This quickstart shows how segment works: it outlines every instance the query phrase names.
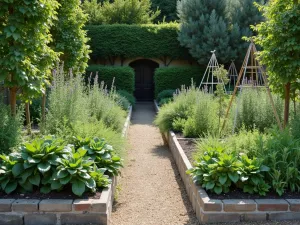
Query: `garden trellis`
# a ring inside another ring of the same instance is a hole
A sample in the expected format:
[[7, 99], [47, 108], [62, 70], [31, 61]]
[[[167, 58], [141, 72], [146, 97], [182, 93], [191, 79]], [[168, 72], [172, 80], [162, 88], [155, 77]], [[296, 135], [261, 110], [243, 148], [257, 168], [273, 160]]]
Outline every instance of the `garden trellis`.
[[233, 59], [232, 62], [228, 70], [229, 86], [229, 90], [227, 91], [230, 91], [233, 84], [233, 88], [235, 87], [238, 76], [238, 73]]
[[[257, 50], [252, 40], [248, 49], [241, 69], [238, 78], [228, 107], [226, 113], [225, 119], [223, 123], [222, 130], [223, 131], [226, 125], [229, 115], [229, 113], [238, 90], [239, 89], [241, 93], [243, 88], [265, 88], [268, 94], [272, 107], [275, 118], [280, 129], [282, 130], [282, 126], [277, 112], [275, 106], [268, 83], [266, 73], [263, 66], [259, 62], [256, 57]], [[237, 102], [237, 111], [239, 106]]]
[[226, 91], [225, 86], [222, 80], [215, 76], [215, 72], [219, 69], [219, 66], [215, 53], [217, 51], [213, 50], [215, 51], [211, 51], [212, 55], [209, 62], [207, 67], [200, 84], [199, 88], [202, 89], [206, 90], [208, 92], [213, 93], [214, 86], [218, 84], [222, 84], [224, 85], [225, 93]]

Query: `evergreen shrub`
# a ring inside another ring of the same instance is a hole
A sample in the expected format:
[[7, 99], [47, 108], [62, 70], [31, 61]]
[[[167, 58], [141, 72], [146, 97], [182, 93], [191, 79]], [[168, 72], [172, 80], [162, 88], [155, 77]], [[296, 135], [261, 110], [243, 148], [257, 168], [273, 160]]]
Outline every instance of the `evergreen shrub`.
[[182, 85], [189, 86], [191, 85], [191, 81], [193, 78], [193, 81], [196, 86], [199, 85], [206, 69], [199, 67], [190, 67], [186, 66], [184, 67], [170, 67], [160, 68], [156, 69], [154, 77], [155, 83], [155, 96], [158, 96], [159, 93], [165, 90], [170, 89], [176, 89], [181, 88]]
[[111, 85], [113, 84], [115, 86], [117, 90], [124, 90], [131, 94], [134, 92], [135, 80], [135, 75], [134, 70], [130, 67], [127, 66], [121, 67], [104, 66], [100, 65], [91, 65], [87, 68], [86, 77], [86, 82], [90, 77], [92, 82], [93, 81], [97, 73], [98, 77], [98, 83], [103, 82], [109, 87], [113, 86]]
[[86, 26], [87, 33], [90, 40], [89, 44], [93, 52], [91, 58], [97, 58], [106, 59], [114, 57], [131, 58], [139, 57], [150, 58], [154, 58], [169, 57], [174, 59], [183, 58], [191, 58], [186, 48], [181, 47], [179, 41], [177, 40], [179, 28], [179, 23], [165, 23], [163, 24], [131, 25], [122, 24], [106, 25], [94, 25]]

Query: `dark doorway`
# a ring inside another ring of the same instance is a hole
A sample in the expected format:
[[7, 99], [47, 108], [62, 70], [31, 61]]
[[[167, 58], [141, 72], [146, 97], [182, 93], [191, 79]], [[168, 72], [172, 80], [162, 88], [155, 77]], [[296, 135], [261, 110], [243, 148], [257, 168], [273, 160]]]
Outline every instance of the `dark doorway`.
[[137, 60], [129, 64], [133, 69], [134, 67], [135, 73], [135, 96], [138, 101], [152, 101], [154, 98], [154, 73], [155, 69], [159, 67], [159, 64], [150, 60], [142, 59], [141, 60]]

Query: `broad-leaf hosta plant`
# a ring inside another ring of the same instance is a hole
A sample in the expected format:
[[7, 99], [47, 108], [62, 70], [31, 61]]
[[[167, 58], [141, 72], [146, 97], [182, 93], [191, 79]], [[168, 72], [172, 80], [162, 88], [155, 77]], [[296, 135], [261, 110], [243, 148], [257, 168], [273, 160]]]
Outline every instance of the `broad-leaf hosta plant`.
[[204, 155], [199, 158], [195, 165], [192, 169], [188, 171], [192, 176], [194, 181], [202, 185], [202, 187], [217, 194], [227, 193], [234, 188], [239, 188], [246, 192], [253, 194], [253, 193], [257, 193], [261, 195], [265, 195], [269, 191], [270, 187], [264, 180], [264, 173], [270, 169], [263, 165], [259, 160], [255, 158], [251, 160], [246, 155], [233, 152], [229, 154], [223, 151], [224, 149], [220, 148], [218, 149], [213, 149], [204, 153]]
[[114, 153], [113, 148], [102, 139], [95, 138], [93, 139], [85, 139], [77, 138], [74, 145], [65, 143], [61, 140], [51, 136], [40, 139], [35, 139], [30, 143], [26, 143], [20, 146], [19, 151], [6, 155], [0, 155], [0, 189], [9, 195], [12, 191], [29, 192], [39, 189], [41, 193], [48, 193], [52, 191], [60, 191], [68, 187], [72, 187], [72, 192], [76, 195], [80, 196], [87, 191], [95, 192], [97, 188], [107, 187], [110, 182], [109, 175], [117, 175], [121, 166], [121, 158]]
[[79, 147], [79, 149], [82, 149], [87, 150], [87, 153], [94, 161], [98, 168], [102, 168], [105, 169], [106, 174], [111, 175], [118, 175], [119, 171], [119, 170], [122, 166], [122, 161], [120, 157], [115, 153], [112, 146], [107, 143], [104, 139], [95, 138], [91, 139], [92, 138], [87, 138], [83, 139], [79, 137], [75, 138], [75, 146]]

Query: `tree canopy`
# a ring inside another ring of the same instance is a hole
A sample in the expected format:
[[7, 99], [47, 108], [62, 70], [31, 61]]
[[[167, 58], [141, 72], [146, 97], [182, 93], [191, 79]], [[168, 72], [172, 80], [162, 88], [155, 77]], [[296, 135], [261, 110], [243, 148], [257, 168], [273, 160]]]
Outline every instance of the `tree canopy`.
[[274, 0], [265, 6], [259, 6], [259, 9], [262, 11], [266, 21], [257, 25], [254, 29], [259, 35], [253, 39], [263, 48], [259, 53], [259, 58], [263, 64], [267, 66], [270, 83], [273, 90], [282, 93], [284, 89], [285, 95], [285, 112], [284, 121], [286, 126], [288, 121], [289, 111], [289, 104], [291, 85], [297, 84], [300, 74], [300, 5], [298, 0]]
[[83, 10], [89, 15], [89, 19], [88, 24], [98, 25], [103, 24], [146, 24], [151, 23], [159, 16], [160, 12], [159, 10], [153, 10], [152, 12], [151, 5], [151, 0], [128, 0], [100, 1], [98, 4], [97, 0], [85, 0], [82, 6]]
[[87, 19], [87, 15], [83, 13], [83, 11], [80, 6], [80, 1], [76, 0], [60, 0], [60, 6], [57, 12], [57, 19], [54, 23], [54, 25], [51, 30], [51, 33], [53, 37], [53, 41], [52, 48], [57, 52], [61, 52], [60, 58], [65, 64], [65, 68], [72, 68], [76, 71], [84, 72], [87, 66], [87, 62], [89, 58], [89, 46], [87, 45], [88, 39], [86, 36], [86, 32], [83, 28]]
[[49, 71], [53, 62], [57, 57], [56, 52], [50, 48], [49, 44], [51, 40], [50, 29], [56, 16], [56, 10], [59, 5], [57, 1], [53, 0], [39, 0], [33, 1], [22, 0], [18, 1], [1, 1], [0, 6], [0, 81], [4, 81], [5, 86], [10, 87], [11, 97], [11, 105], [12, 113], [16, 114], [16, 93], [21, 90], [24, 95], [29, 96], [43, 91], [43, 82]]
[[260, 0], [179, 0], [177, 7], [178, 13], [181, 24], [181, 28], [179, 34], [179, 39], [182, 45], [188, 48], [192, 55], [199, 60], [199, 63], [204, 64], [208, 61], [211, 55], [210, 51], [215, 50], [219, 61], [222, 63], [228, 63], [232, 59], [236, 59], [239, 63], [243, 60], [248, 44], [242, 40], [242, 36], [252, 36], [253, 34], [249, 26], [262, 21], [262, 16], [253, 3], [256, 2], [264, 2]]

